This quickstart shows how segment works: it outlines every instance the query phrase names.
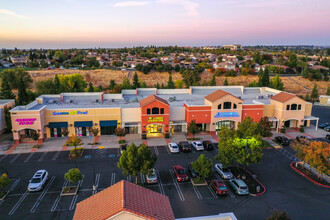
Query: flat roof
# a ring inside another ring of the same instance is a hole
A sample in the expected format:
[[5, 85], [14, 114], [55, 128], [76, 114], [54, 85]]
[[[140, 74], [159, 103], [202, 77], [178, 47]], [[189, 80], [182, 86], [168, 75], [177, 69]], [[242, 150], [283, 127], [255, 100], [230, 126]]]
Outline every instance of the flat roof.
[[15, 101], [15, 99], [4, 99], [0, 100], [0, 105], [5, 105], [10, 103], [11, 102]]
[[270, 104], [270, 98], [280, 92], [280, 91], [264, 87], [256, 87], [246, 88], [242, 86], [202, 86], [198, 87], [191, 87], [188, 89], [162, 89], [150, 88], [146, 89], [140, 88], [136, 90], [122, 90], [122, 94], [105, 94], [101, 92], [89, 93], [64, 93], [57, 95], [41, 95], [33, 102], [25, 106], [18, 106], [11, 111], [39, 110], [44, 107], [48, 110], [79, 109], [115, 108], [139, 108], [141, 100], [153, 94], [158, 96], [163, 99], [167, 100], [171, 107], [183, 107], [185, 102], [188, 105], [194, 105], [199, 106], [205, 103], [204, 97], [220, 89], [221, 89], [243, 100], [243, 104]]

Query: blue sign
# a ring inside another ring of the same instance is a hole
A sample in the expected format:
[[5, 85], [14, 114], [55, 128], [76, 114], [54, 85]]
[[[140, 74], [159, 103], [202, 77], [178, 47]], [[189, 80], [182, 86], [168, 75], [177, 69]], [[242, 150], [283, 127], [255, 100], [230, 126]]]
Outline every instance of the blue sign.
[[217, 118], [230, 117], [240, 117], [238, 113], [239, 112], [219, 112], [213, 117]]

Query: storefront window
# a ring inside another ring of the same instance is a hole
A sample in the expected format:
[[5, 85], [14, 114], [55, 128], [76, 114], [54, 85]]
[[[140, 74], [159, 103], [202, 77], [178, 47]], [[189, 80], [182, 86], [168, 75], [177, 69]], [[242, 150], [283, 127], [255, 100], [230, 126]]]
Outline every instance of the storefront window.
[[150, 115], [150, 109], [147, 109], [147, 114]]
[[219, 104], [218, 107], [218, 109], [221, 109], [222, 108], [222, 104]]
[[298, 105], [298, 110], [301, 110], [301, 104]]
[[237, 106], [234, 102], [233, 107], [233, 109], [237, 109]]
[[297, 104], [292, 104], [291, 106], [291, 110], [297, 110]]
[[161, 108], [160, 114], [164, 114], [164, 108]]
[[287, 105], [286, 110], [290, 110], [290, 105]]
[[222, 127], [227, 127], [231, 129], [234, 129], [235, 127], [235, 121], [223, 120], [225, 121], [222, 121], [216, 122], [216, 129], [218, 132], [221, 128]]

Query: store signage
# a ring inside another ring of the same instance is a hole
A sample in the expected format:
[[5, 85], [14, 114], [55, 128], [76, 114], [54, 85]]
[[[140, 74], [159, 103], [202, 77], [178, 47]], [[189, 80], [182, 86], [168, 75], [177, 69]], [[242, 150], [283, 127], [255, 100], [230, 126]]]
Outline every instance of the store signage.
[[163, 117], [148, 117], [147, 122], [163, 122]]
[[88, 114], [88, 111], [76, 111], [62, 112], [58, 112], [54, 111], [53, 114], [54, 115], [84, 115]]
[[36, 120], [36, 118], [25, 118], [21, 119], [16, 119], [15, 121], [19, 123], [19, 125], [33, 125]]
[[230, 117], [239, 117], [239, 116], [238, 112], [219, 112], [213, 117], [217, 118]]

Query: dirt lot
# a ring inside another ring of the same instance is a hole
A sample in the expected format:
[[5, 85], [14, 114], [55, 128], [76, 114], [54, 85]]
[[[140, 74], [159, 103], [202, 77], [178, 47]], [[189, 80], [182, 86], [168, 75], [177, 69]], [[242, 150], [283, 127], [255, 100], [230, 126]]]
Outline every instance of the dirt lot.
[[[129, 77], [132, 83], [134, 72], [115, 70], [101, 69], [96, 70], [47, 70], [29, 71], [34, 81], [44, 80], [52, 77], [56, 74], [62, 74], [66, 75], [69, 74], [78, 73], [84, 76], [87, 82], [92, 82], [94, 86], [100, 85], [105, 86], [109, 85], [110, 80], [114, 80], [120, 84], [125, 77]], [[303, 78], [300, 76], [295, 76], [291, 77], [283, 77], [281, 78], [284, 83], [285, 90], [299, 95], [305, 95], [310, 93], [313, 86], [315, 82], [318, 87], [319, 94], [325, 94], [328, 86], [330, 86], [330, 82], [326, 82], [322, 81], [320, 82], [314, 81], [312, 82]], [[144, 74], [140, 72], [138, 72], [139, 79], [145, 81], [148, 86], [152, 86], [157, 83], [166, 85], [168, 80], [168, 73], [166, 72], [158, 73], [160, 72], [152, 72], [148, 74]], [[238, 76], [236, 77], [227, 77], [228, 81], [230, 85], [247, 85], [255, 80], [255, 81], [259, 80], [257, 76]], [[213, 75], [210, 72], [205, 72], [201, 74], [202, 81], [209, 81]], [[182, 78], [180, 74], [176, 72], [172, 72], [173, 81], [175, 81]], [[226, 77], [216, 77], [217, 85], [222, 85]]]

